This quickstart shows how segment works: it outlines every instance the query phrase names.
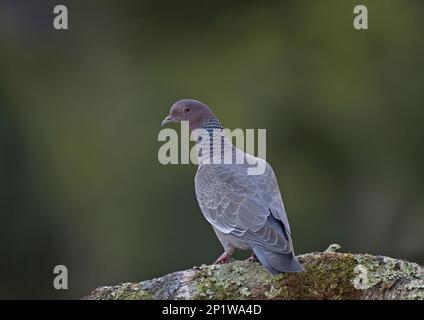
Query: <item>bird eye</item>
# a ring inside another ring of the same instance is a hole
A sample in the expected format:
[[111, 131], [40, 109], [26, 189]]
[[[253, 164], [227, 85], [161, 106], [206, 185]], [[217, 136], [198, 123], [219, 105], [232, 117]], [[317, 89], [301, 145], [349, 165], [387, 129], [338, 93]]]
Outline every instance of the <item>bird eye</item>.
[[184, 110], [185, 113], [187, 113], [191, 111], [191, 108], [190, 107], [186, 107]]

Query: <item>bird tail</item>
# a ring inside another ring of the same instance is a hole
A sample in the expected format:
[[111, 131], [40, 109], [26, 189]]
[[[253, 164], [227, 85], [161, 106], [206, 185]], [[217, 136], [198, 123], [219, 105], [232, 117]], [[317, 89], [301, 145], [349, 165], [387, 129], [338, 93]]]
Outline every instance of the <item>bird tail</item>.
[[286, 254], [275, 252], [270, 251], [265, 249], [261, 247], [252, 247], [254, 253], [263, 266], [267, 269], [270, 273], [275, 274], [286, 272], [300, 272], [304, 271], [304, 268], [300, 262], [294, 257], [293, 253]]

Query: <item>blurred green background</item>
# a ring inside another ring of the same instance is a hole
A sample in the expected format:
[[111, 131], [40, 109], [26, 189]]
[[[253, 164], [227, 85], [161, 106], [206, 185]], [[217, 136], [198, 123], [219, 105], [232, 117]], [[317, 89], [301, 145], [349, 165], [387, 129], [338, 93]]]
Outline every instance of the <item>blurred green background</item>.
[[[0, 298], [80, 298], [97, 286], [142, 280], [212, 261], [223, 251], [213, 231], [200, 212], [195, 199], [193, 180], [196, 169], [194, 165], [162, 166], [157, 160], [159, 125], [172, 103], [180, 98], [197, 98], [209, 104], [227, 128], [267, 128], [267, 158], [276, 172], [291, 223], [296, 253], [324, 250], [330, 243], [340, 243], [345, 251], [387, 255], [424, 263], [424, 178], [423, 165], [424, 1], [409, 0], [342, 1], [338, 0], [262, 1], [0, 1]], [[353, 6], [367, 4], [369, 12], [369, 31], [358, 31], [353, 28]], [[66, 4], [69, 11], [69, 31], [53, 30], [53, 6]], [[65, 264], [69, 272], [69, 291], [53, 290], [53, 266]]]

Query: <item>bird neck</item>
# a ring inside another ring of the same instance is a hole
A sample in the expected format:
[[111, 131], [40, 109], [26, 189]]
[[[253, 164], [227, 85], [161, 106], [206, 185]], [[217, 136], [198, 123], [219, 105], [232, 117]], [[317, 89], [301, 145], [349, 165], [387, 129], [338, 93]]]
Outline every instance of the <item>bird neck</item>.
[[224, 156], [227, 155], [232, 154], [234, 150], [234, 146], [232, 144], [225, 136], [225, 132], [223, 127], [217, 118], [209, 119], [203, 122], [200, 129], [202, 129], [202, 134], [198, 137], [196, 146], [198, 150], [198, 158], [199, 164], [208, 163], [220, 163], [224, 160]]
[[214, 130], [219, 131], [220, 131], [224, 129], [221, 124], [219, 120], [215, 118], [211, 119], [209, 119], [202, 122], [201, 127], [203, 129], [207, 131], [212, 135]]
[[[257, 159], [256, 158], [247, 154], [242, 150], [232, 144], [230, 136], [226, 136], [231, 134], [224, 129], [218, 119], [214, 118], [202, 122], [202, 126], [199, 128], [201, 132], [196, 133], [197, 141], [196, 145], [197, 150], [198, 163], [200, 167], [204, 164], [230, 164], [251, 165], [249, 158]], [[259, 160], [254, 160], [256, 164]]]
[[202, 123], [200, 136], [198, 136], [196, 145], [197, 149], [197, 156], [199, 165], [209, 163], [216, 164], [220, 164], [224, 163], [224, 160], [228, 161], [229, 157], [231, 162], [234, 151], [234, 147], [230, 141], [226, 137], [224, 128], [221, 124], [217, 118], [207, 120]]

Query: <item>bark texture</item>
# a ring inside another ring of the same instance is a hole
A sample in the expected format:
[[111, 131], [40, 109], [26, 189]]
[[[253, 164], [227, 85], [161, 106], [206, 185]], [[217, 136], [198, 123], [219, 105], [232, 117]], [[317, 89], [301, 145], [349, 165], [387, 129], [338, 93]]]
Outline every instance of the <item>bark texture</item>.
[[114, 286], [99, 287], [83, 299], [161, 299], [284, 299], [415, 299], [424, 300], [424, 268], [418, 264], [382, 256], [375, 256], [367, 254], [356, 254], [335, 252], [341, 247], [335, 244], [330, 246], [326, 251], [306, 254], [298, 256], [299, 260], [304, 264], [306, 272], [294, 274], [282, 274], [273, 276], [264, 269], [260, 264], [241, 261], [234, 261], [230, 263], [221, 265], [205, 265], [188, 270], [175, 272], [162, 277], [137, 283], [126, 283]]

